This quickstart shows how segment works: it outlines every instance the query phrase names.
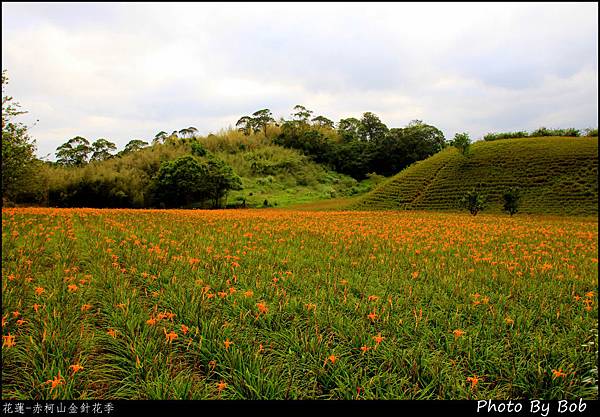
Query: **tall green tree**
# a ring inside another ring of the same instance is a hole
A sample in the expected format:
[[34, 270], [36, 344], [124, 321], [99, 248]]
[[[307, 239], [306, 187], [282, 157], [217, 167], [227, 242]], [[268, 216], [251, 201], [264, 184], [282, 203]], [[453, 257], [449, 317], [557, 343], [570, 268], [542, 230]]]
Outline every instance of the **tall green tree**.
[[209, 202], [214, 207], [219, 207], [223, 199], [229, 190], [242, 188], [241, 179], [234, 172], [232, 168], [223, 161], [209, 154], [206, 161], [194, 155], [187, 155], [168, 161], [163, 162], [160, 166], [159, 170], [153, 181], [152, 190], [154, 204], [169, 207], [189, 207], [193, 203]]
[[178, 132], [181, 136], [182, 137], [193, 137], [198, 131], [199, 130], [194, 127], [190, 127], [182, 129]]
[[346, 118], [339, 121], [337, 130], [342, 139], [342, 141], [347, 143], [359, 139], [359, 134], [360, 120], [352, 117], [350, 118]]
[[270, 123], [274, 123], [275, 121], [270, 110], [268, 109], [263, 109], [258, 111], [257, 111], [252, 114], [254, 123], [254, 128], [258, 130], [262, 130], [266, 138], [267, 136], [267, 127]]
[[165, 140], [169, 135], [164, 131], [161, 131], [157, 133], [153, 139], [152, 144], [163, 143]]
[[13, 201], [20, 191], [24, 182], [33, 172], [36, 159], [34, 153], [36, 148], [35, 142], [29, 135], [27, 126], [20, 122], [15, 122], [14, 118], [28, 112], [19, 110], [20, 104], [13, 101], [13, 97], [5, 94], [5, 88], [8, 83], [8, 77], [5, 69], [2, 72], [2, 160], [1, 164], [2, 170], [2, 203], [5, 201]]
[[121, 154], [125, 154], [137, 151], [149, 145], [148, 142], [138, 139], [134, 139], [127, 143], [124, 148], [121, 152]]
[[89, 161], [101, 161], [109, 159], [115, 155], [110, 153], [116, 150], [116, 145], [104, 138], [101, 138], [92, 143], [91, 147], [92, 155]]
[[312, 119], [312, 120], [317, 126], [324, 127], [331, 129], [335, 128], [334, 127], [334, 122], [331, 120], [323, 116], [318, 116]]
[[236, 128], [237, 126], [239, 131], [243, 132], [246, 136], [250, 135], [253, 131], [254, 121], [251, 117], [247, 116], [243, 116], [237, 121], [236, 126]]
[[231, 166], [228, 165], [221, 159], [209, 154], [207, 163], [208, 171], [207, 185], [208, 195], [214, 208], [222, 207], [222, 203], [229, 190], [242, 190], [242, 185], [241, 178], [235, 173]]
[[188, 206], [192, 203], [198, 201], [204, 201], [208, 196], [207, 184], [208, 168], [201, 160], [191, 155], [187, 155], [182, 157], [162, 163], [154, 180], [152, 189], [154, 202], [159, 205], [167, 207], [177, 207]]
[[293, 107], [294, 113], [292, 113], [292, 115], [295, 121], [300, 122], [298, 123], [308, 124], [309, 119], [313, 112], [313, 111], [309, 110], [305, 107], [301, 105], [297, 105]]
[[378, 142], [383, 140], [388, 131], [387, 126], [383, 123], [381, 121], [378, 116], [370, 112], [365, 112], [360, 120], [360, 124], [358, 128], [358, 135], [361, 140], [365, 141], [374, 142]]
[[58, 147], [56, 154], [58, 163], [67, 166], [83, 166], [88, 162], [89, 154], [93, 151], [88, 140], [80, 136], [78, 136], [71, 139], [64, 144]]
[[422, 160], [440, 151], [445, 145], [445, 139], [443, 133], [438, 129], [434, 127], [417, 120], [410, 123], [404, 128], [393, 128], [385, 135], [384, 139], [377, 142], [371, 148], [372, 163], [373, 168], [377, 167], [377, 173], [387, 176], [395, 174], [404, 168], [417, 161]]

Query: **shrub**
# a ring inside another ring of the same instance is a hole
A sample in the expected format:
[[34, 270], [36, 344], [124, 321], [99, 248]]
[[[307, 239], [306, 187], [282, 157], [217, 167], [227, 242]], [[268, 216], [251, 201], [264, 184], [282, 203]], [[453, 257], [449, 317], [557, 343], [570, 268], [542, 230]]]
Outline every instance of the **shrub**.
[[468, 133], [462, 132], [464, 133], [459, 133], [455, 134], [454, 139], [451, 144], [455, 147], [464, 155], [466, 154], [469, 148], [471, 141], [469, 136]]
[[520, 138], [529, 137], [529, 134], [525, 131], [519, 131], [515, 132], [492, 133], [487, 134], [482, 138], [486, 141], [492, 141], [496, 140], [507, 139]]
[[483, 210], [485, 206], [486, 197], [474, 188], [471, 191], [467, 192], [461, 200], [461, 205], [469, 210], [469, 211], [474, 217], [478, 212]]
[[504, 204], [503, 208], [512, 216], [517, 212], [520, 200], [520, 189], [517, 187], [511, 187], [503, 194]]

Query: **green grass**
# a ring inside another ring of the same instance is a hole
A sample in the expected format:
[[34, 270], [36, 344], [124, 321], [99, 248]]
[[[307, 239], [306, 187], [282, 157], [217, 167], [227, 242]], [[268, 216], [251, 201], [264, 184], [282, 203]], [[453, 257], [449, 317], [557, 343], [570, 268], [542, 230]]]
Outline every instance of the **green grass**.
[[[447, 399], [598, 398], [593, 377], [597, 362], [598, 276], [598, 219], [530, 216], [480, 215], [422, 212], [335, 212], [268, 210], [173, 210], [3, 209], [2, 248], [2, 398], [9, 399]], [[62, 383], [53, 388], [48, 382], [60, 376]], [[166, 334], [178, 334], [170, 343]], [[72, 365], [84, 366], [75, 374]], [[466, 378], [479, 378], [475, 386]]]
[[485, 211], [496, 213], [502, 212], [502, 195], [509, 187], [518, 186], [523, 191], [519, 211], [528, 214], [596, 215], [598, 211], [598, 137], [588, 138], [544, 137], [537, 138], [512, 139], [489, 142], [475, 142], [467, 155], [462, 155], [454, 148], [447, 149], [423, 161], [417, 162], [362, 197], [353, 207], [359, 209], [449, 210], [460, 210], [460, 200], [465, 193], [476, 186], [487, 197], [488, 203]]

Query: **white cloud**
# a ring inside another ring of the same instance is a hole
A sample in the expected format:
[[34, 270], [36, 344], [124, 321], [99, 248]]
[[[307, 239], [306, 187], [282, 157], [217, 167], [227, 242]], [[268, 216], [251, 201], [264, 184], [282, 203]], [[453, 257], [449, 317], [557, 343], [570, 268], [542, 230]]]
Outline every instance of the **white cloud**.
[[80, 135], [92, 140], [106, 136], [121, 147], [134, 138], [150, 139], [160, 130], [170, 131], [193, 125], [206, 134], [234, 124], [240, 116], [268, 106], [276, 117], [289, 117], [294, 104], [301, 104], [334, 120], [373, 111], [390, 127], [403, 126], [415, 117], [440, 127], [448, 138], [463, 130], [477, 137], [489, 131], [559, 127], [597, 127], [598, 47], [597, 4], [399, 3], [119, 3], [115, 4], [87, 3], [18, 4], [2, 3], [3, 65], [10, 77], [8, 92], [30, 112], [23, 121], [41, 120], [30, 132], [38, 141], [38, 154], [45, 155], [73, 136]]

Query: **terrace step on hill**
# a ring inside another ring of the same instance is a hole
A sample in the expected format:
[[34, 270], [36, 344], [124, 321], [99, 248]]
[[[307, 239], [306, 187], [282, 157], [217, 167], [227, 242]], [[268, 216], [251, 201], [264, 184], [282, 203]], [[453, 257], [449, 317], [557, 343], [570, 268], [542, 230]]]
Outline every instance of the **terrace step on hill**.
[[539, 138], [508, 139], [490, 142], [477, 142], [472, 145], [467, 155], [463, 155], [454, 148], [449, 148], [425, 160], [415, 163], [354, 202], [349, 208], [364, 210], [459, 210], [461, 197], [474, 187], [487, 196], [486, 212], [502, 212], [503, 193], [513, 186], [518, 186], [521, 190], [520, 213], [536, 214], [585, 215], [598, 215], [598, 137], [546, 137]]

